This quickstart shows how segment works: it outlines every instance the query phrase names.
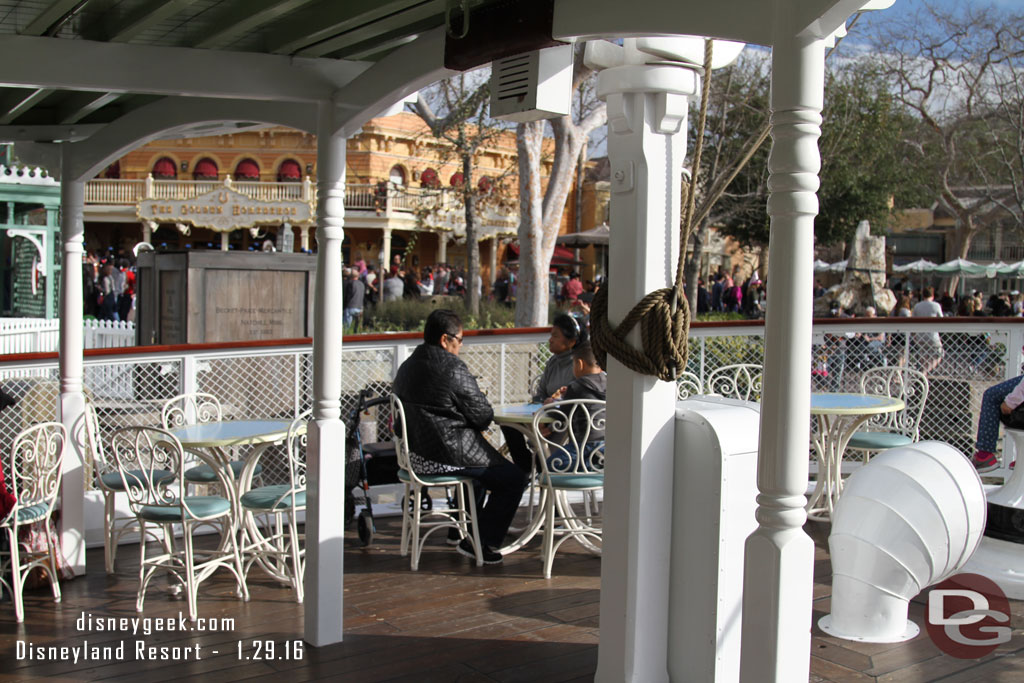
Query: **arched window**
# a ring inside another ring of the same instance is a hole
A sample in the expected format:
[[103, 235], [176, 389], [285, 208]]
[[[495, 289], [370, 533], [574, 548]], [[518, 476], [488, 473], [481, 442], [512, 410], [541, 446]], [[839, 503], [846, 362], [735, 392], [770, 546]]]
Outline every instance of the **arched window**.
[[404, 186], [406, 177], [405, 171], [400, 165], [394, 165], [389, 172], [389, 180], [394, 186], [399, 187]]
[[302, 172], [300, 164], [296, 161], [292, 159], [287, 159], [280, 164], [277, 174], [277, 182], [291, 182], [300, 181], [302, 176]]
[[482, 193], [489, 193], [493, 189], [494, 185], [494, 179], [489, 176], [482, 176], [478, 182], [478, 190]]
[[464, 175], [460, 172], [455, 172], [451, 177], [449, 182], [450, 186], [455, 187], [461, 187], [464, 181]]
[[174, 161], [167, 157], [162, 157], [157, 160], [152, 169], [152, 174], [155, 179], [176, 179], [177, 175], [177, 167]]
[[440, 179], [436, 170], [432, 168], [427, 168], [421, 173], [420, 180], [422, 187], [427, 188], [435, 189], [440, 187], [441, 183]]
[[192, 173], [195, 180], [217, 180], [219, 172], [217, 165], [212, 159], [205, 157], [197, 162]]
[[234, 177], [236, 180], [257, 181], [260, 179], [260, 170], [256, 161], [250, 158], [245, 158], [238, 163], [235, 170]]
[[108, 179], [120, 179], [120, 164], [119, 160], [109, 165], [102, 173], [102, 177]]

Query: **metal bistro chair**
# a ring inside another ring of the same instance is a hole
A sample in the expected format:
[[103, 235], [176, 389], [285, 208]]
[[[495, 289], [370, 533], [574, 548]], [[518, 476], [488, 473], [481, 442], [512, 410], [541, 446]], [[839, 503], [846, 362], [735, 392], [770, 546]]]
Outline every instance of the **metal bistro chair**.
[[[594, 504], [597, 492], [603, 491], [604, 475], [605, 442], [603, 437], [606, 417], [605, 401], [590, 399], [573, 399], [547, 404], [535, 413], [533, 424], [535, 436], [542, 449], [537, 458], [540, 470], [539, 484], [546, 490], [544, 532], [542, 555], [544, 578], [551, 578], [551, 570], [555, 553], [568, 538], [575, 538], [592, 553], [599, 554], [602, 535], [601, 519]], [[583, 494], [583, 513], [577, 515], [567, 494], [573, 492]], [[555, 535], [561, 536], [556, 544]]]
[[[193, 393], [179, 395], [165, 402], [162, 411], [162, 425], [165, 430], [173, 430], [189, 425], [223, 421], [223, 410], [219, 401], [214, 395], [206, 393]], [[216, 477], [211, 467], [205, 463], [185, 470], [185, 478], [190, 484], [199, 485], [216, 483]], [[240, 476], [245, 466], [245, 460], [234, 460], [229, 463], [235, 478]], [[189, 448], [188, 453], [196, 455], [194, 451]]]
[[[18, 500], [0, 523], [0, 527], [8, 533], [9, 549], [0, 552], [0, 582], [12, 595], [17, 623], [24, 622], [23, 586], [29, 572], [36, 567], [41, 567], [47, 574], [55, 602], [60, 602], [61, 598], [55, 544], [56, 534], [51, 517], [59, 493], [63, 459], [67, 441], [67, 431], [61, 423], [45, 422], [25, 429], [14, 438], [9, 460], [4, 463], [10, 490]], [[19, 531], [21, 527], [42, 521], [46, 545], [46, 551], [34, 552], [19, 545]], [[10, 580], [5, 578], [10, 570]]]
[[[302, 545], [305, 536], [298, 532], [298, 513], [306, 508], [306, 426], [312, 411], [305, 411], [291, 423], [285, 443], [289, 477], [287, 483], [269, 485], [247, 490], [258, 461], [267, 450], [263, 450], [249, 459], [241, 478], [240, 501], [243, 517], [242, 530], [245, 577], [255, 562], [274, 579], [292, 586], [298, 603], [303, 603], [304, 549]], [[256, 515], [271, 517], [266, 525], [257, 524]]]
[[906, 405], [902, 410], [873, 416], [848, 440], [847, 449], [861, 452], [866, 463], [872, 453], [917, 442], [920, 437], [919, 429], [928, 395], [929, 383], [927, 376], [918, 370], [900, 366], [870, 368], [861, 376], [861, 392], [865, 393], [902, 399]]
[[[104, 533], [105, 569], [107, 573], [114, 573], [116, 556], [119, 542], [123, 535], [141, 531], [138, 521], [134, 514], [117, 516], [116, 495], [125, 493], [124, 484], [116, 465], [107, 458], [102, 441], [95, 409], [91, 401], [87, 399], [82, 417], [75, 430], [75, 438], [91, 468], [96, 488], [100, 490], [104, 498]], [[149, 532], [154, 540], [162, 540], [158, 534]], [[172, 477], [169, 472], [155, 474], [161, 477]]]
[[702, 393], [702, 388], [700, 379], [696, 374], [684, 370], [676, 381], [677, 385], [677, 399], [682, 400]]
[[[245, 602], [249, 600], [235, 529], [238, 512], [227, 498], [220, 496], [181, 496], [188, 486], [184, 477], [185, 455], [180, 443], [170, 432], [152, 427], [126, 427], [114, 431], [111, 437], [111, 449], [132, 509], [138, 520], [144, 540], [147, 525], [159, 526], [163, 529], [164, 545], [160, 554], [147, 556], [146, 542], [140, 542], [140, 567], [136, 609], [142, 612], [147, 585], [158, 570], [166, 573], [183, 586], [187, 597], [189, 619], [195, 621], [197, 617], [197, 587], [218, 568], [225, 567], [236, 577], [238, 593]], [[193, 533], [196, 526], [211, 521], [222, 521], [229, 527], [222, 546], [210, 551], [195, 551], [193, 544]], [[195, 453], [196, 457], [211, 466], [225, 491], [231, 486], [227, 473], [207, 454]], [[175, 548], [174, 525], [180, 525], [183, 531], [180, 548]]]
[[[483, 565], [483, 559], [477, 521], [476, 499], [472, 477], [447, 474], [417, 474], [411, 465], [405, 413], [403, 403], [395, 394], [391, 395], [391, 408], [393, 435], [399, 466], [398, 479], [404, 483], [405, 494], [402, 506], [402, 529], [400, 553], [403, 557], [411, 552], [411, 569], [416, 572], [422, 548], [431, 534], [439, 529], [456, 528], [462, 537], [469, 535], [472, 540], [478, 567]], [[423, 492], [431, 488], [445, 488], [445, 497], [451, 499], [450, 490], [455, 489], [456, 509], [441, 510], [436, 508], [424, 511], [421, 505]], [[432, 521], [424, 521], [425, 516]]]
[[760, 401], [762, 390], [763, 366], [759, 364], [735, 364], [719, 367], [710, 373], [707, 380], [707, 394], [716, 395], [751, 401]]

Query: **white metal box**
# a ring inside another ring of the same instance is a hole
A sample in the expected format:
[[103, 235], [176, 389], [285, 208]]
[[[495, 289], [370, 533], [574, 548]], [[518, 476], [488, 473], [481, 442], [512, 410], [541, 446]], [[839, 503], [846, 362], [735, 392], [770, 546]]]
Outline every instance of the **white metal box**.
[[672, 522], [668, 668], [671, 681], [713, 682], [739, 681], [744, 558], [744, 543], [756, 527], [756, 478], [759, 425], [759, 404], [721, 397], [697, 396], [678, 403], [676, 418]]
[[566, 115], [570, 112], [571, 102], [573, 50], [571, 43], [521, 54], [495, 61], [492, 65], [491, 96], [490, 113], [492, 117], [515, 122], [526, 122]]

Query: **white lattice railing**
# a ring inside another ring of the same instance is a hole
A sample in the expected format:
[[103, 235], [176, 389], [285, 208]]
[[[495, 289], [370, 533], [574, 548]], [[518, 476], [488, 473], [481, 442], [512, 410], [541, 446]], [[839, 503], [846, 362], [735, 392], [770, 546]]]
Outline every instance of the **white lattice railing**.
[[[991, 385], [1021, 373], [1024, 319], [968, 320], [893, 319], [821, 321], [814, 329], [815, 367], [829, 372], [814, 375], [815, 391], [858, 391], [862, 371], [877, 364], [918, 364], [914, 335], [939, 332], [943, 347], [943, 359], [929, 375], [931, 390], [921, 429], [922, 438], [947, 441], [969, 455], [973, 448], [981, 395]], [[85, 384], [98, 407], [104, 429], [130, 424], [156, 424], [162, 402], [182, 392], [204, 391], [219, 396], [230, 418], [288, 418], [309, 407], [312, 391], [311, 345], [268, 346], [240, 344], [153, 352], [141, 347], [119, 352], [86, 353]], [[525, 402], [548, 357], [546, 330], [469, 332], [461, 355], [493, 404]], [[368, 387], [383, 391], [420, 338], [416, 334], [347, 337], [343, 346], [342, 414], [351, 414], [360, 391]], [[57, 357], [28, 361], [9, 356], [0, 362], [0, 382], [22, 396], [36, 396], [20, 407], [0, 413], [0, 445], [7, 443], [21, 426], [56, 416]], [[712, 371], [727, 365], [763, 362], [763, 326], [755, 323], [700, 324], [692, 328], [688, 369], [704, 387]], [[856, 333], [885, 331], [888, 343], [878, 352], [856, 344]]]
[[[25, 318], [0, 318], [0, 354], [10, 354], [48, 352], [57, 352], [59, 343], [59, 319]], [[87, 320], [83, 322], [84, 345], [86, 349], [128, 347], [135, 344], [135, 326], [133, 322]]]

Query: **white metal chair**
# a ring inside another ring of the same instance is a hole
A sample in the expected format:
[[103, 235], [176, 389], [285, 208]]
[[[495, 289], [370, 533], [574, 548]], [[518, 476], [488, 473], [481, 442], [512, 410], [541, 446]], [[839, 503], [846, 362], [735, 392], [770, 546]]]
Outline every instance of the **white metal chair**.
[[702, 392], [702, 388], [700, 378], [695, 374], [684, 370], [676, 381], [677, 385], [677, 399], [682, 400], [691, 396], [700, 395]]
[[[165, 402], [162, 411], [162, 425], [165, 430], [172, 430], [191, 425], [223, 421], [223, 409], [218, 399], [212, 394], [198, 392], [179, 395]], [[186, 469], [185, 478], [189, 483], [197, 485], [211, 484], [216, 482], [216, 476], [208, 465], [202, 464]], [[244, 460], [236, 460], [229, 463], [236, 479], [240, 476], [245, 466]], [[191, 454], [196, 455], [192, 450], [187, 450]]]
[[[590, 551], [599, 555], [602, 536], [601, 518], [594, 504], [597, 492], [603, 491], [605, 447], [604, 434], [606, 415], [605, 401], [591, 399], [574, 399], [549, 403], [535, 413], [533, 424], [536, 439], [543, 452], [538, 454], [539, 484], [546, 490], [544, 532], [542, 555], [544, 578], [550, 578], [554, 556], [560, 546], [569, 538], [574, 538]], [[577, 515], [567, 493], [581, 493], [583, 512]], [[556, 544], [554, 536], [560, 536]]]
[[722, 366], [709, 373], [706, 386], [708, 394], [728, 397], [750, 401], [760, 401], [762, 389], [763, 365], [745, 363]]
[[929, 381], [926, 375], [918, 370], [901, 366], [868, 368], [861, 376], [861, 392], [865, 393], [902, 399], [906, 405], [902, 410], [873, 416], [848, 440], [847, 449], [862, 452], [865, 463], [872, 453], [913, 443], [920, 439], [920, 426], [929, 391]]
[[[12, 596], [17, 623], [24, 622], [23, 586], [29, 572], [36, 567], [41, 567], [47, 574], [55, 602], [60, 602], [61, 596], [57, 566], [56, 534], [51, 517], [59, 493], [63, 459], [68, 435], [63, 425], [55, 422], [44, 422], [25, 429], [15, 437], [9, 459], [4, 463], [9, 489], [18, 500], [0, 522], [0, 527], [7, 532], [9, 544], [8, 550], [0, 552], [0, 581]], [[37, 552], [21, 547], [19, 540], [19, 528], [41, 521], [46, 542], [46, 550]], [[5, 578], [9, 570], [11, 580]]]
[[[298, 532], [298, 512], [306, 509], [306, 427], [311, 411], [305, 411], [291, 423], [285, 443], [289, 478], [287, 483], [275, 484], [249, 489], [249, 484], [259, 460], [267, 450], [261, 450], [248, 460], [240, 482], [240, 502], [243, 519], [242, 529], [244, 569], [246, 577], [254, 562], [275, 579], [292, 586], [298, 603], [303, 603], [304, 549], [302, 545], [305, 536]], [[260, 525], [255, 518], [268, 518], [266, 524]]]
[[[152, 427], [126, 427], [116, 430], [111, 437], [111, 452], [116, 463], [131, 507], [139, 523], [144, 539], [147, 525], [162, 527], [164, 539], [163, 553], [147, 557], [146, 542], [140, 542], [140, 570], [136, 609], [142, 612], [147, 584], [158, 570], [166, 573], [183, 586], [187, 597], [189, 618], [194, 622], [197, 617], [197, 587], [218, 568], [225, 567], [235, 576], [242, 600], [249, 600], [235, 529], [238, 512], [229, 499], [221, 496], [181, 496], [187, 485], [184, 477], [185, 455], [180, 443], [170, 432]], [[220, 547], [210, 551], [195, 551], [193, 544], [193, 533], [196, 525], [222, 520], [229, 528]], [[211, 467], [225, 491], [231, 485], [225, 468], [217, 467], [212, 457], [201, 452], [194, 455]], [[183, 531], [180, 548], [175, 548], [174, 525], [180, 525]]]
[[[404, 497], [402, 507], [402, 532], [399, 553], [404, 557], [411, 552], [411, 570], [418, 570], [419, 559], [424, 545], [431, 534], [440, 529], [456, 528], [462, 538], [469, 536], [473, 544], [477, 567], [484, 565], [479, 535], [474, 484], [472, 477], [449, 474], [418, 474], [411, 465], [404, 407], [401, 400], [392, 393], [391, 400], [391, 411], [393, 426], [393, 436], [399, 467], [398, 477], [404, 484]], [[455, 509], [442, 510], [435, 508], [426, 511], [422, 510], [422, 492], [431, 488], [445, 488], [445, 497], [451, 499], [450, 492], [454, 488], [456, 505]]]
[[[82, 417], [74, 430], [74, 438], [81, 449], [91, 470], [95, 486], [104, 496], [104, 533], [105, 569], [107, 573], [114, 573], [117, 549], [121, 538], [126, 534], [142, 531], [135, 515], [117, 515], [116, 504], [116, 496], [125, 492], [124, 484], [116, 465], [106, 457], [95, 409], [91, 401], [87, 399]], [[152, 533], [153, 540], [161, 540], [157, 534]]]

